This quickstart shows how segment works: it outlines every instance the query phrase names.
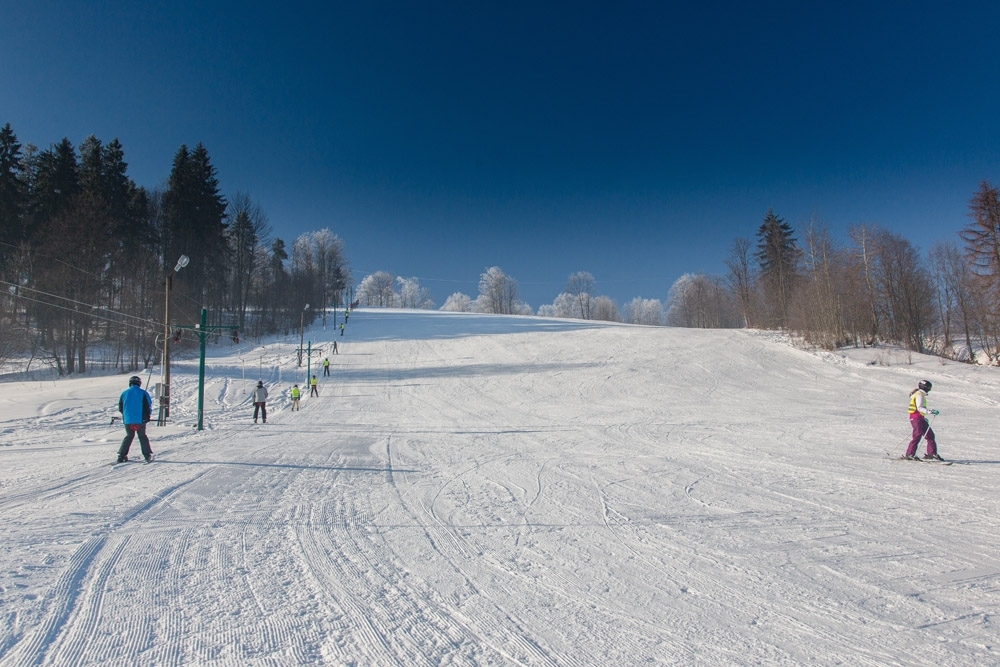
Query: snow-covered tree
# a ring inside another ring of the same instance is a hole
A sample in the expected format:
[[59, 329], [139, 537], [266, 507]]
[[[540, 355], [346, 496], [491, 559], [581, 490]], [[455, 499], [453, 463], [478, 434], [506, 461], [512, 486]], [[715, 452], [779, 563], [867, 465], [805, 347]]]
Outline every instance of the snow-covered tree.
[[578, 272], [573, 274], [569, 277], [565, 292], [573, 297], [575, 306], [575, 313], [572, 317], [578, 317], [582, 319], [591, 319], [591, 294], [594, 292], [595, 282], [594, 276], [588, 272]]
[[393, 287], [395, 280], [392, 275], [384, 271], [379, 271], [365, 277], [358, 287], [357, 297], [364, 305], [372, 307], [392, 307], [398, 304], [398, 295], [394, 292]]
[[474, 312], [476, 303], [468, 295], [458, 292], [456, 292], [447, 298], [440, 310], [452, 312]]
[[663, 306], [659, 300], [653, 299], [644, 299], [637, 297], [623, 307], [623, 315], [626, 323], [646, 325], [663, 325]]
[[551, 305], [544, 305], [539, 307], [538, 312], [539, 316], [566, 318], [580, 317], [575, 297], [567, 292], [564, 292], [559, 294]]
[[621, 319], [617, 306], [611, 298], [606, 296], [599, 296], [591, 300], [591, 319], [612, 322], [619, 322]]
[[428, 309], [433, 308], [434, 304], [430, 298], [428, 291], [420, 286], [418, 277], [407, 278], [397, 277], [396, 281], [399, 286], [399, 303], [401, 308]]
[[516, 280], [508, 276], [498, 267], [494, 266], [486, 270], [480, 277], [478, 301], [480, 312], [500, 314], [518, 314], [522, 312], [524, 304], [517, 299], [518, 285]]

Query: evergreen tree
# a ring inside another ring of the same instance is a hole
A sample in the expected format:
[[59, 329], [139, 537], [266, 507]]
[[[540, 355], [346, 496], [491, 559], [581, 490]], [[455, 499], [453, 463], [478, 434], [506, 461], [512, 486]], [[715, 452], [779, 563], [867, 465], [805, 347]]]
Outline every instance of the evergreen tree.
[[61, 142], [42, 152], [37, 157], [37, 171], [34, 175], [34, 187], [30, 201], [32, 217], [27, 232], [28, 237], [33, 243], [38, 244], [51, 236], [50, 227], [52, 220], [69, 209], [74, 198], [80, 189], [76, 153], [70, 141], [65, 137]]
[[7, 259], [12, 256], [14, 249], [23, 239], [23, 224], [24, 214], [27, 203], [27, 189], [21, 177], [22, 165], [22, 148], [8, 122], [0, 131], [0, 272], [4, 271], [7, 264]]
[[757, 233], [758, 242], [756, 257], [759, 263], [761, 280], [767, 302], [771, 315], [772, 324], [781, 327], [787, 326], [788, 316], [788, 309], [793, 291], [800, 251], [795, 240], [791, 226], [769, 209]]
[[[184, 270], [183, 283], [188, 286], [189, 298], [200, 304], [214, 303], [224, 295], [225, 283], [224, 259], [226, 250], [225, 229], [226, 200], [220, 193], [215, 169], [211, 164], [207, 150], [200, 142], [192, 152], [183, 144], [175, 156], [164, 199], [166, 255], [164, 259], [164, 267], [171, 267], [182, 253], [190, 258], [190, 265]], [[193, 310], [186, 315], [193, 320], [199, 314]]]

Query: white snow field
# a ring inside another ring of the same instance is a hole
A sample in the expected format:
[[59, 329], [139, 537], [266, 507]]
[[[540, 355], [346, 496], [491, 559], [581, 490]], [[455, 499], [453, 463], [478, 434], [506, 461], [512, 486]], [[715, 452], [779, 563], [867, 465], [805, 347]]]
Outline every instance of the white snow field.
[[[295, 361], [298, 334], [260, 346], [212, 345], [208, 362], [203, 431], [196, 431], [197, 358], [173, 364], [174, 424], [149, 428], [156, 461], [112, 466], [124, 429], [109, 424], [128, 376], [1, 383], [0, 393], [0, 665], [552, 665], [1000, 665], [1000, 452], [997, 445], [999, 371], [884, 348], [827, 353], [797, 349], [775, 333], [639, 327], [578, 321], [414, 311], [359, 310], [352, 314], [343, 337], [334, 329], [310, 328], [320, 397], [303, 397], [301, 412], [289, 411], [288, 389], [305, 378]], [[930, 399], [942, 455], [961, 462], [951, 466], [890, 460], [910, 436], [906, 412], [909, 392], [922, 377], [935, 383]], [[260, 373], [271, 394], [268, 424], [253, 425], [248, 396]], [[342, 347], [325, 379], [320, 362], [335, 339]]]

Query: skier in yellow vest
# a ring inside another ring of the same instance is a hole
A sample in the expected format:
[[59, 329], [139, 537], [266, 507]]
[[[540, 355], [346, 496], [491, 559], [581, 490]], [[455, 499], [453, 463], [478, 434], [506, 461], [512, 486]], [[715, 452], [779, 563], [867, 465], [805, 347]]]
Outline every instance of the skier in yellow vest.
[[291, 390], [290, 394], [292, 402], [291, 410], [296, 411], [300, 410], [300, 404], [301, 392], [298, 385], [296, 383]]
[[324, 357], [323, 366], [324, 372], [324, 376], [330, 376], [330, 362], [328, 358], [329, 357], [325, 358]]
[[312, 375], [310, 382], [310, 397], [314, 396], [318, 397], [318, 386], [316, 375]]
[[937, 415], [939, 411], [929, 409], [927, 405], [927, 393], [932, 389], [932, 382], [925, 380], [921, 380], [916, 389], [911, 392], [908, 411], [912, 430], [912, 437], [905, 454], [904, 458], [913, 460], [917, 459], [916, 450], [922, 437], [926, 440], [926, 451], [924, 459], [941, 461], [943, 459], [938, 455], [934, 431], [930, 427], [927, 415]]

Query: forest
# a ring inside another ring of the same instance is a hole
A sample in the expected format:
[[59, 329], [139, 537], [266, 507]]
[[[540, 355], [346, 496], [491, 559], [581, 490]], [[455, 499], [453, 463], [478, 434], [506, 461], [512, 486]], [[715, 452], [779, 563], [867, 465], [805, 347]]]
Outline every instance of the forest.
[[130, 371], [158, 364], [165, 348], [194, 344], [183, 332], [199, 322], [202, 309], [207, 309], [208, 324], [234, 338], [292, 331], [325, 315], [327, 307], [344, 303], [351, 279], [343, 241], [327, 229], [300, 235], [289, 249], [281, 238], [272, 239], [266, 212], [247, 194], [238, 192], [227, 199], [220, 191], [216, 170], [204, 145], [181, 146], [174, 156], [166, 186], [151, 190], [135, 184], [128, 175], [124, 150], [117, 138], [105, 144], [92, 135], [75, 147], [66, 138], [44, 150], [20, 142], [8, 122], [0, 131], [0, 285], [0, 361], [28, 356], [27, 366], [51, 366], [61, 375], [99, 370]]
[[[363, 306], [429, 308], [435, 305], [418, 280], [379, 271], [365, 277], [354, 289], [344, 242], [328, 228], [299, 235], [290, 246], [272, 234], [265, 210], [243, 191], [224, 197], [207, 149], [201, 144], [176, 150], [166, 184], [155, 190], [136, 185], [128, 175], [124, 151], [117, 138], [105, 144], [91, 135], [75, 147], [66, 138], [44, 150], [20, 142], [9, 123], [0, 130], [0, 324], [0, 361], [27, 357], [27, 368], [49, 366], [62, 375], [97, 369], [125, 372], [156, 365], [170, 346], [194, 345], [183, 333], [198, 322], [203, 308], [217, 338], [294, 332], [356, 297]], [[835, 244], [828, 229], [812, 221], [799, 231], [770, 209], [751, 238], [735, 238], [726, 261], [727, 275], [685, 274], [671, 286], [664, 301], [638, 297], [622, 305], [597, 294], [597, 280], [587, 271], [573, 273], [554, 302], [537, 308], [537, 315], [697, 328], [746, 328], [784, 330], [809, 345], [827, 348], [889, 344], [971, 362], [1000, 363], [1000, 191], [985, 180], [969, 199], [969, 223], [956, 240], [935, 242], [925, 254], [908, 239], [876, 225], [853, 226], [846, 247]], [[447, 298], [441, 310], [531, 315], [531, 308], [518, 298], [517, 280], [494, 265], [481, 274], [477, 298], [456, 292]]]

